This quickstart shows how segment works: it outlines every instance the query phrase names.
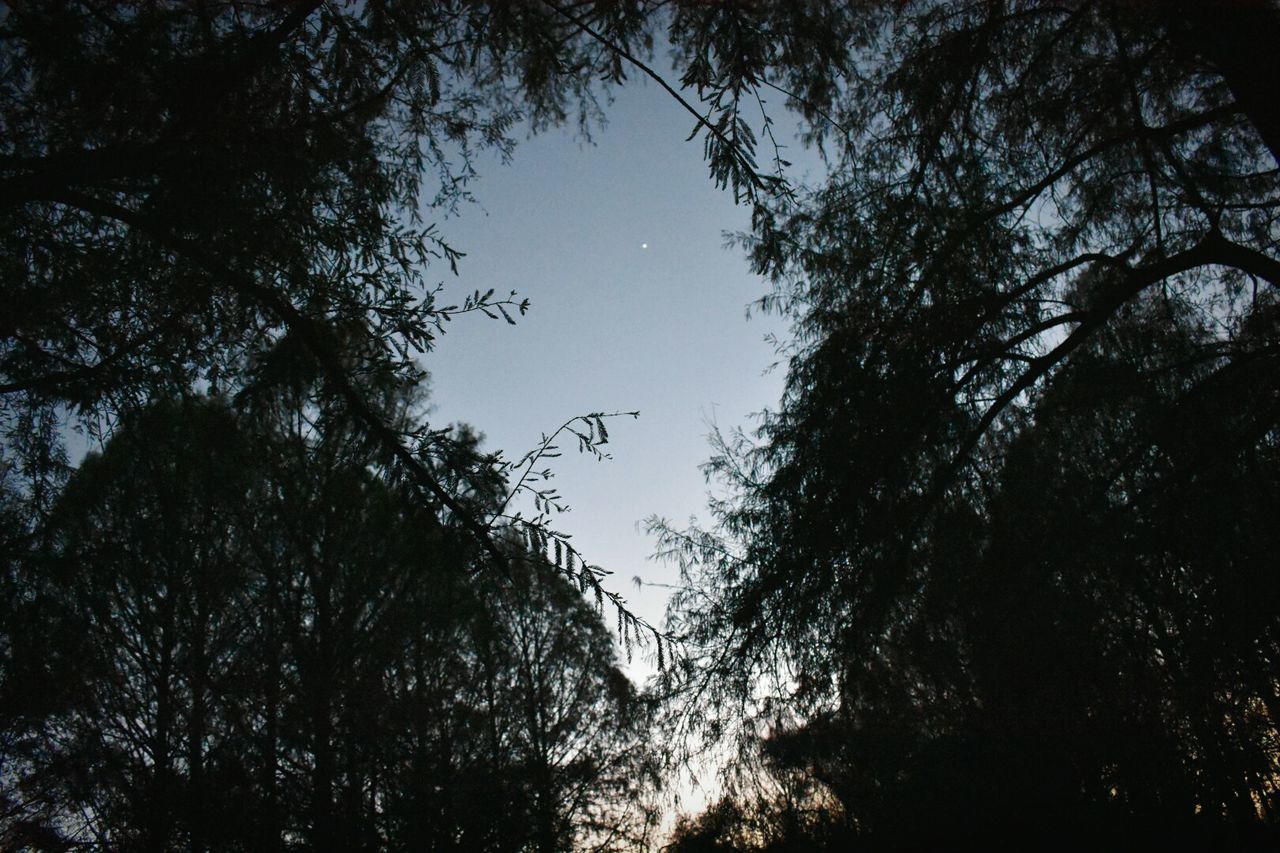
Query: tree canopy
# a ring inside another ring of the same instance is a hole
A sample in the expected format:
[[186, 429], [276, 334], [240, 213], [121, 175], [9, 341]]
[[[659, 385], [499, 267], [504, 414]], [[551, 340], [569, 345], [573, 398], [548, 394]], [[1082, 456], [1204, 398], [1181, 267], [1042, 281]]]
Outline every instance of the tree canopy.
[[[4, 563], [5, 806], [14, 844], [61, 843], [74, 811], [105, 845], [217, 844], [218, 816], [243, 811], [262, 835], [314, 845], [569, 845], [583, 831], [632, 833], [592, 791], [627, 788], [633, 700], [611, 670], [589, 600], [615, 602], [625, 648], [646, 630], [549, 518], [557, 501], [536, 479], [561, 437], [595, 453], [608, 436], [602, 412], [571, 420], [518, 462], [479, 452], [469, 431], [433, 428], [413, 402], [433, 340], [462, 313], [515, 321], [529, 306], [518, 294], [452, 296], [436, 275], [462, 258], [433, 221], [466, 199], [477, 149], [511, 150], [513, 132], [576, 120], [587, 133], [627, 74], [658, 77], [645, 62], [664, 35], [683, 88], [658, 80], [690, 113], [715, 182], [753, 206], [750, 259], [775, 285], [760, 305], [793, 318], [785, 396], [754, 437], [722, 435], [708, 472], [725, 486], [713, 530], [657, 528], [686, 575], [668, 626], [684, 652], [668, 674], [674, 735], [739, 744], [743, 783], [778, 786], [755, 803], [728, 801], [685, 829], [681, 843], [932, 842], [957, 832], [1234, 831], [1276, 819], [1276, 502], [1279, 127], [1271, 102], [1280, 86], [1280, 9], [1267, 0], [1180, 2], [559, 3], [221, 2], [152, 6], [75, 2], [6, 6], [0, 16], [0, 538]], [[790, 186], [766, 99], [781, 94], [830, 168], [815, 187]], [[70, 416], [110, 445], [73, 476], [62, 444]], [[471, 785], [525, 830], [459, 813], [450, 797]], [[261, 699], [261, 715], [217, 700], [217, 684]], [[519, 491], [536, 496], [537, 518], [507, 511]], [[87, 774], [61, 761], [68, 751], [98, 757]], [[264, 668], [236, 656], [249, 642], [270, 655]]]
[[[15, 848], [60, 849], [72, 844], [111, 849], [561, 849], [574, 845], [614, 850], [640, 843], [654, 828], [644, 795], [653, 775], [645, 738], [649, 704], [614, 666], [614, 650], [599, 614], [555, 568], [506, 541], [514, 578], [496, 592], [477, 580], [484, 557], [470, 537], [449, 527], [374, 464], [376, 450], [341, 406], [295, 384], [267, 386], [265, 378], [234, 403], [206, 398], [160, 401], [129, 415], [100, 455], [91, 455], [70, 479], [41, 530], [44, 545], [8, 572], [9, 605], [3, 625], [4, 844]], [[475, 454], [475, 438], [460, 433], [455, 444]], [[489, 493], [471, 497], [492, 504], [501, 495], [494, 480]]]
[[752, 233], [742, 238], [757, 269], [776, 283], [761, 305], [794, 318], [785, 396], [754, 437], [723, 435], [707, 472], [725, 487], [713, 531], [656, 525], [688, 584], [673, 604], [673, 624], [695, 652], [677, 723], [714, 738], [734, 733], [776, 767], [804, 770], [834, 794], [847, 829], [872, 838], [921, 841], [931, 832], [1054, 832], [1103, 826], [1245, 825], [1275, 819], [1277, 607], [1274, 577], [1278, 385], [1277, 147], [1272, 114], [1257, 98], [1278, 67], [1264, 46], [1280, 25], [1273, 3], [1190, 4], [864, 3], [841, 12], [852, 38], [847, 60], [795, 99], [831, 166], [828, 179], [806, 192], [758, 205]]

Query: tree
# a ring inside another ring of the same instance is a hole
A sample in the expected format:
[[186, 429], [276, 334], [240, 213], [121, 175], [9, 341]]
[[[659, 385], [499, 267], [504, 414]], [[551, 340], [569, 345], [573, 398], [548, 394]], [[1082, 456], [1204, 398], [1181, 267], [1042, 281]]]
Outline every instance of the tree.
[[612, 641], [598, 611], [559, 575], [544, 570], [527, 572], [496, 603], [497, 613], [487, 621], [500, 628], [489, 649], [485, 666], [500, 665], [504, 717], [512, 734], [513, 771], [528, 791], [525, 814], [532, 849], [541, 851], [638, 849], [653, 840], [657, 814], [641, 807], [647, 792], [659, 784], [654, 746], [650, 743], [652, 698], [641, 694], [613, 663]]
[[764, 728], [774, 750], [830, 787], [859, 832], [883, 839], [1105, 825], [1180, 826], [1194, 815], [1239, 826], [1274, 818], [1276, 610], [1245, 601], [1276, 601], [1263, 561], [1274, 544], [1259, 511], [1272, 500], [1277, 432], [1277, 144], [1256, 90], [1276, 73], [1275, 59], [1259, 47], [1280, 23], [1272, 3], [1240, 3], [1208, 14], [1198, 4], [1014, 3], [859, 4], [840, 26], [856, 34], [846, 59], [793, 90], [814, 141], [828, 147], [831, 177], [801, 197], [759, 204], [747, 245], [756, 268], [776, 282], [764, 305], [794, 318], [786, 393], [753, 442], [742, 436], [723, 438], [709, 468], [730, 493], [714, 508], [718, 531], [659, 529], [670, 552], [683, 560], [689, 589], [675, 599], [672, 624], [696, 652], [679, 721], [705, 734], [736, 731], [748, 745]]
[[846, 849], [856, 840], [848, 831], [838, 804], [820, 782], [801, 770], [780, 765], [763, 756], [756, 756], [753, 773], [746, 785], [728, 792], [695, 817], [680, 816], [673, 830], [668, 848], [677, 853], [693, 853], [717, 851], [768, 851], [772, 853], [809, 850]]
[[[558, 849], [576, 839], [614, 850], [650, 832], [651, 816], [643, 805], [647, 706], [618, 670], [601, 618], [551, 565], [511, 544], [512, 590], [497, 600], [475, 581], [483, 559], [472, 538], [445, 526], [373, 461], [376, 450], [318, 379], [299, 381], [287, 341], [260, 358], [255, 382], [235, 405], [204, 398], [159, 402], [130, 416], [104, 450], [80, 466], [49, 516], [48, 551], [18, 567], [18, 586], [40, 592], [44, 608], [26, 619], [37, 635], [80, 637], [75, 646], [21, 644], [0, 683], [8, 697], [25, 685], [13, 675], [42, 666], [63, 682], [46, 708], [5, 715], [2, 728], [20, 760], [6, 765], [7, 838], [135, 849], [271, 849], [299, 844], [309, 849]], [[455, 444], [476, 454], [476, 438], [460, 433]], [[383, 415], [391, 424], [408, 422], [407, 410]], [[498, 482], [476, 500], [495, 502]]]

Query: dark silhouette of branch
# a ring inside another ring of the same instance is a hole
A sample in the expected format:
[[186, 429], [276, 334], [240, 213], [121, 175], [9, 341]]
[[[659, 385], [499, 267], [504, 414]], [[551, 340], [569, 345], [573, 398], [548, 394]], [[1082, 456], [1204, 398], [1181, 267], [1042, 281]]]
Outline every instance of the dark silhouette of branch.
[[76, 192], [58, 193], [58, 201], [102, 217], [114, 219], [146, 234], [160, 245], [192, 261], [215, 280], [261, 305], [297, 335], [320, 366], [326, 379], [346, 402], [355, 418], [384, 449], [399, 463], [415, 482], [451, 513], [474, 537], [500, 568], [508, 573], [506, 556], [497, 546], [488, 529], [452, 496], [400, 440], [399, 433], [387, 424], [352, 381], [318, 322], [305, 315], [291, 302], [273, 290], [258, 283], [249, 275], [230, 267], [196, 242], [172, 233], [164, 224], [115, 203]]
[[136, 337], [94, 363], [73, 369], [47, 373], [23, 381], [0, 384], [0, 394], [7, 394], [25, 391], [47, 391], [58, 387], [96, 378], [129, 356], [134, 354], [164, 331], [174, 327], [182, 316], [175, 314], [149, 331]]
[[773, 185], [757, 172], [750, 157], [744, 153], [739, 145], [728, 138], [682, 96], [655, 71], [624, 48], [607, 39], [584, 21], [550, 0], [543, 0], [546, 6], [576, 26], [583, 32], [654, 80], [691, 115], [727, 150], [731, 151], [750, 179], [750, 191], [767, 191]]
[[1101, 255], [1091, 259], [1121, 273], [1121, 279], [1104, 293], [1099, 303], [1078, 315], [1079, 325], [1065, 339], [1046, 354], [1032, 360], [1029, 367], [988, 407], [955, 454], [947, 471], [935, 487], [935, 494], [944, 490], [968, 461], [970, 455], [998, 417], [1021, 395], [1086, 341], [1126, 303], [1148, 287], [1200, 267], [1217, 265], [1235, 268], [1266, 280], [1274, 286], [1280, 285], [1280, 262], [1252, 249], [1229, 241], [1217, 232], [1212, 232], [1193, 247], [1148, 266], [1132, 267], [1119, 258]]

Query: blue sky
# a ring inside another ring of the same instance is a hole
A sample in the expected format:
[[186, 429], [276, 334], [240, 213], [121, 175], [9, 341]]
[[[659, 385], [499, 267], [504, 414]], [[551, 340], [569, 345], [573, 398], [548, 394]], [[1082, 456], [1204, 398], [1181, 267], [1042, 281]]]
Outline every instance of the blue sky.
[[786, 331], [777, 317], [745, 314], [748, 304], [768, 291], [768, 283], [750, 273], [741, 249], [724, 248], [725, 233], [747, 228], [750, 210], [713, 185], [703, 161], [701, 139], [686, 142], [694, 119], [655, 84], [637, 78], [618, 90], [605, 126], [585, 145], [567, 128], [522, 141], [509, 165], [494, 157], [480, 162], [473, 191], [477, 201], [440, 226], [449, 241], [468, 255], [444, 285], [459, 298], [474, 289], [515, 290], [532, 301], [531, 311], [514, 327], [473, 315], [454, 322], [422, 364], [431, 372], [433, 423], [467, 422], [486, 435], [485, 446], [516, 459], [571, 416], [593, 411], [640, 410], [641, 418], [610, 423], [612, 460], [601, 463], [572, 451], [555, 461], [556, 485], [573, 509], [556, 524], [591, 561], [614, 572], [610, 587], [626, 596], [639, 614], [659, 625], [667, 596], [658, 590], [637, 591], [631, 578], [670, 584], [677, 570], [647, 559], [655, 547], [637, 523], [653, 513], [681, 521], [703, 512], [708, 487], [698, 467], [710, 453], [706, 439], [711, 419], [725, 427], [751, 424], [750, 414], [775, 405], [782, 389], [783, 368], [767, 372], [777, 355], [763, 336]]

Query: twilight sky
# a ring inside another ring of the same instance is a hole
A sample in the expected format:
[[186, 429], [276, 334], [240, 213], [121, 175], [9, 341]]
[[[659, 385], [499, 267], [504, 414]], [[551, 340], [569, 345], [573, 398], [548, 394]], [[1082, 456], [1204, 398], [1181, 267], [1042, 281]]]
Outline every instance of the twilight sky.
[[[485, 446], [517, 459], [568, 418], [593, 411], [640, 410], [641, 418], [609, 421], [611, 460], [598, 463], [569, 444], [554, 466], [556, 486], [573, 509], [556, 523], [590, 561], [614, 572], [608, 586], [626, 596], [638, 614], [660, 626], [666, 596], [658, 590], [637, 591], [632, 577], [668, 584], [676, 578], [676, 569], [647, 559], [655, 547], [637, 524], [652, 513], [682, 521], [703, 511], [708, 487], [698, 467], [708, 456], [708, 423], [751, 426], [750, 414], [777, 405], [784, 369], [765, 373], [776, 358], [764, 335], [786, 331], [778, 318], [755, 314], [747, 321], [745, 307], [768, 290], [767, 283], [749, 272], [741, 249], [724, 248], [724, 233], [746, 229], [750, 210], [713, 185], [703, 160], [701, 139], [685, 142], [694, 121], [666, 92], [637, 74], [616, 95], [606, 126], [585, 146], [567, 128], [522, 141], [508, 166], [494, 157], [479, 161], [474, 204], [440, 226], [450, 243], [466, 253], [457, 278], [446, 278], [446, 294], [462, 295], [475, 289], [515, 290], [532, 301], [531, 311], [516, 327], [471, 315], [454, 322], [423, 363], [430, 370], [434, 424], [467, 422], [486, 435]], [[652, 671], [638, 660], [633, 677]]]

